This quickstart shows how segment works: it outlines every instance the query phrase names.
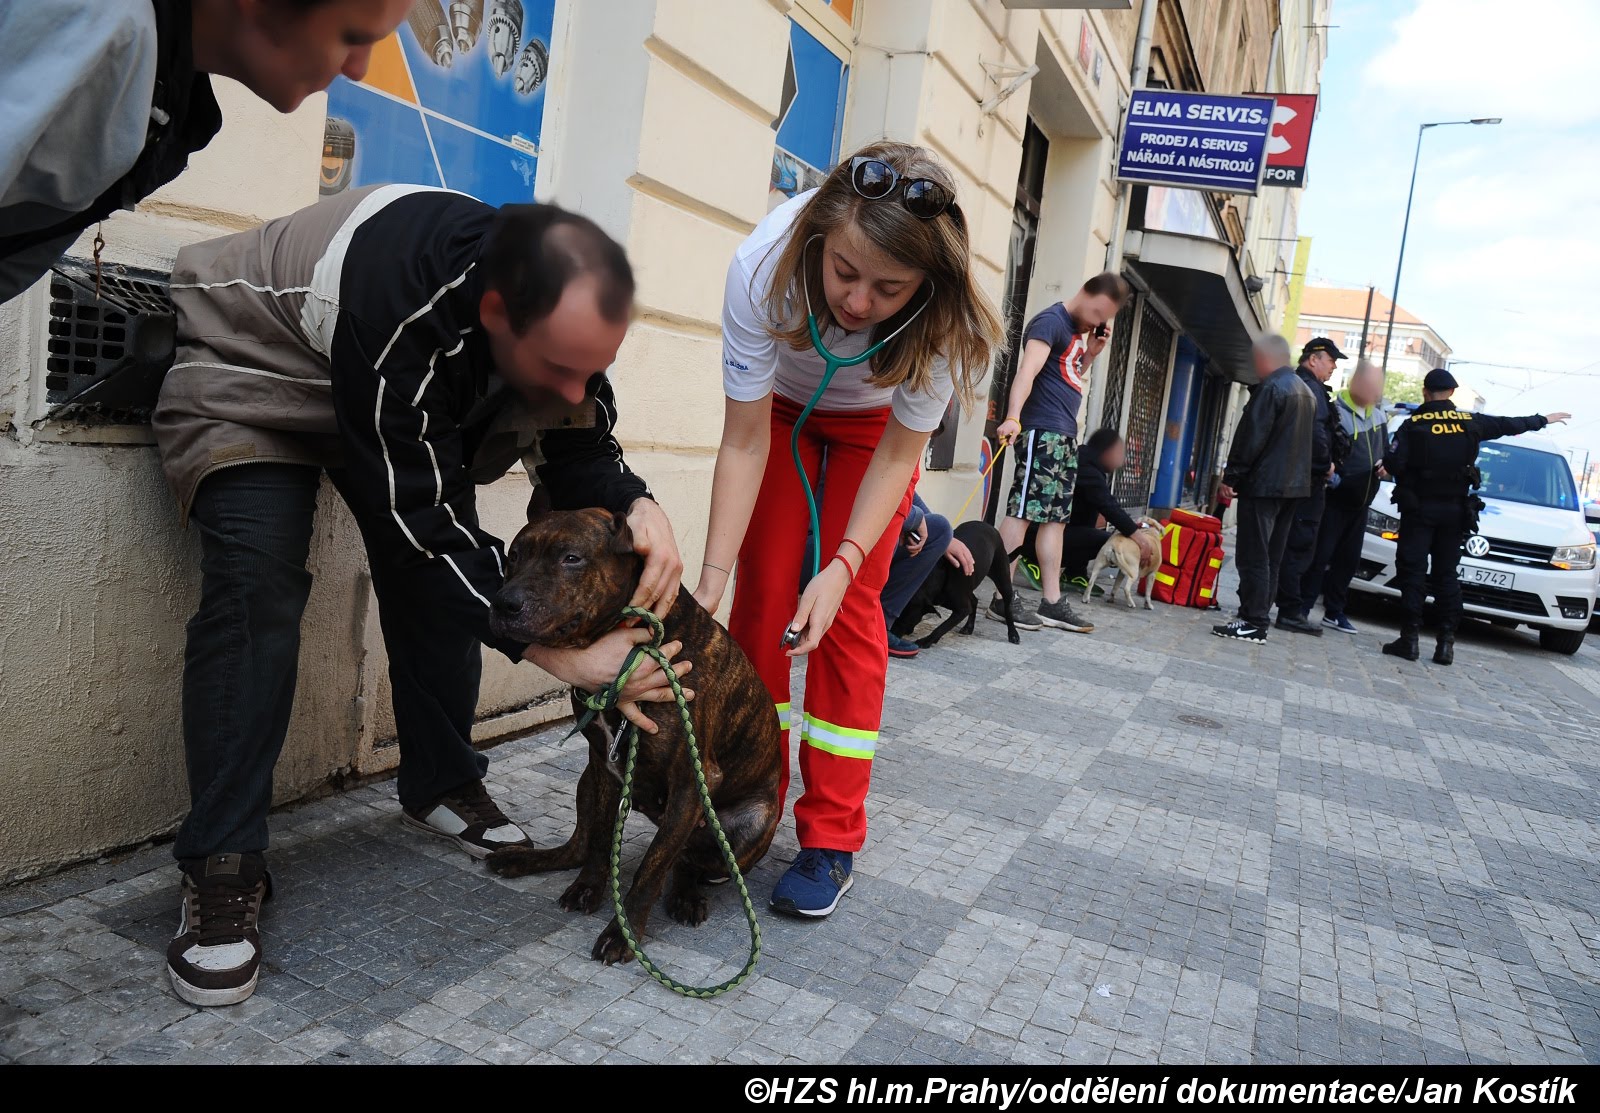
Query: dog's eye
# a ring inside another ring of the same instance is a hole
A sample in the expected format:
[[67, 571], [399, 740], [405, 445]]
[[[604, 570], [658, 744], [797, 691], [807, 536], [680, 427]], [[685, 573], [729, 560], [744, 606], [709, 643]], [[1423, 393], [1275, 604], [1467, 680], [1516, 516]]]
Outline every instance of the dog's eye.
[[576, 553], [570, 552], [561, 556], [560, 563], [564, 566], [576, 566], [582, 563], [582, 557]]

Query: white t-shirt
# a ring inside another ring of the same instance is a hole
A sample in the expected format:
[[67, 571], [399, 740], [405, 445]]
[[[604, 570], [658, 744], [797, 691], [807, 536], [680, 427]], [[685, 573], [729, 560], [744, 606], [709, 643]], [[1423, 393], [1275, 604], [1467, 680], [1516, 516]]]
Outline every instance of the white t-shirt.
[[[797, 351], [768, 332], [764, 301], [771, 275], [790, 229], [801, 208], [814, 196], [815, 189], [796, 196], [768, 214], [737, 250], [728, 270], [723, 316], [723, 371], [725, 395], [736, 401], [758, 401], [772, 391], [801, 405], [810, 400], [825, 372], [824, 360], [810, 347]], [[907, 384], [892, 388], [872, 386], [870, 362], [838, 370], [818, 408], [839, 411], [865, 410], [891, 406], [894, 417], [914, 432], [933, 432], [941, 422], [954, 387], [946, 360], [936, 358], [929, 391], [916, 391]], [[849, 333], [834, 326], [822, 335], [824, 344], [837, 355], [847, 357], [864, 351], [871, 342], [871, 328]], [[790, 302], [798, 320], [805, 311], [803, 295], [795, 291]], [[822, 290], [813, 290], [813, 306], [821, 306]]]

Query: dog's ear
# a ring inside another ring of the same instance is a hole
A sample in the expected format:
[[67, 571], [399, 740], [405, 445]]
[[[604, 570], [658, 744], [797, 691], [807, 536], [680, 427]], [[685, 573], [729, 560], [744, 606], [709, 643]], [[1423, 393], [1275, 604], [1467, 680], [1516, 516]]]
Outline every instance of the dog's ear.
[[527, 519], [531, 522], [553, 510], [552, 500], [547, 488], [542, 484], [534, 487], [530, 499], [527, 510]]
[[611, 552], [619, 554], [630, 554], [634, 552], [634, 543], [631, 530], [627, 522], [626, 514], [619, 512], [613, 512], [612, 519], [612, 539], [609, 547]]

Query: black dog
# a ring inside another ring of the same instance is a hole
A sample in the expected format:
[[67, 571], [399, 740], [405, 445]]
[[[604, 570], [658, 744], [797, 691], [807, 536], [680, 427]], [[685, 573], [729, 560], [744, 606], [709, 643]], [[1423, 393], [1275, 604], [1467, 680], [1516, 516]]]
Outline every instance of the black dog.
[[[695, 698], [688, 706], [713, 804], [742, 872], [765, 856], [781, 816], [782, 739], [775, 705], [744, 652], [687, 590], [680, 587], [678, 599], [664, 621], [665, 641], [682, 641], [681, 659], [692, 661]], [[584, 648], [614, 628], [639, 579], [641, 567], [624, 516], [595, 510], [537, 514], [512, 543], [505, 586], [495, 598], [491, 626], [497, 635], [552, 647]], [[643, 938], [652, 907], [671, 878], [665, 907], [675, 921], [698, 925], [708, 916], [702, 884], [728, 877], [718, 845], [704, 821], [681, 719], [674, 702], [640, 705], [660, 729], [654, 734], [639, 732], [632, 807], [655, 822], [658, 830], [635, 874], [623, 903], [636, 935]], [[577, 786], [577, 825], [568, 842], [557, 848], [506, 847], [493, 853], [485, 864], [504, 877], [575, 868], [581, 871], [559, 900], [564, 909], [591, 912], [609, 901], [608, 862], [621, 791], [623, 718], [616, 710], [598, 714], [584, 730], [590, 758]], [[594, 944], [591, 957], [609, 964], [633, 957], [614, 918]], [[575, 715], [586, 709], [573, 698]]]
[[965, 619], [963, 634], [973, 633], [978, 607], [976, 591], [986, 577], [992, 580], [1004, 603], [1009, 642], [1017, 645], [1021, 639], [1014, 623], [1014, 602], [1010, 560], [1016, 554], [1007, 554], [997, 528], [980, 521], [966, 521], [955, 527], [954, 537], [967, 546], [974, 559], [974, 569], [970, 577], [946, 560], [939, 560], [894, 624], [893, 633], [901, 638], [909, 635], [925, 615], [942, 606], [951, 613], [935, 630], [916, 643], [924, 649], [933, 646], [952, 628]]

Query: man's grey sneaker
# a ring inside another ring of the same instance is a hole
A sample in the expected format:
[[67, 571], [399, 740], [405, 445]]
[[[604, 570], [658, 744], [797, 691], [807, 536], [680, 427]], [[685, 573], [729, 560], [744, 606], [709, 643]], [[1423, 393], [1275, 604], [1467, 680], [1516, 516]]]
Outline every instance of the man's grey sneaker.
[[1039, 621], [1044, 625], [1059, 629], [1084, 633], [1094, 632], [1094, 624], [1078, 616], [1067, 602], [1065, 596], [1053, 602], [1044, 600], [1037, 610]]
[[1266, 631], [1243, 619], [1236, 619], [1224, 625], [1214, 626], [1212, 631], [1214, 635], [1223, 638], [1259, 643], [1266, 642]]
[[405, 810], [402, 817], [405, 824], [423, 832], [454, 841], [473, 858], [484, 859], [496, 850], [513, 845], [532, 845], [527, 835], [508, 819], [489, 796], [480, 779], [447, 793], [428, 807], [417, 811]]
[[1344, 614], [1337, 615], [1325, 615], [1322, 621], [1322, 627], [1348, 634], [1357, 634], [1358, 630], [1348, 619]]
[[250, 997], [257, 986], [261, 953], [258, 919], [262, 903], [270, 896], [270, 880], [261, 853], [228, 853], [182, 863], [180, 924], [167, 949], [167, 969], [178, 997], [196, 1006], [209, 1007], [237, 1004]]
[[1318, 637], [1322, 637], [1322, 629], [1318, 625], [1311, 623], [1307, 617], [1293, 614], [1287, 614], [1281, 611], [1275, 625], [1279, 629], [1300, 633]]
[[[1032, 631], [1041, 629], [1041, 620], [1037, 614], [1020, 596], [1013, 594], [1014, 612], [1014, 624], [1018, 629]], [[999, 595], [995, 594], [992, 598], [985, 613], [988, 618], [1000, 622], [1005, 622], [1005, 602]]]

